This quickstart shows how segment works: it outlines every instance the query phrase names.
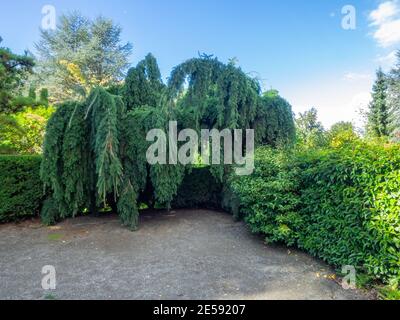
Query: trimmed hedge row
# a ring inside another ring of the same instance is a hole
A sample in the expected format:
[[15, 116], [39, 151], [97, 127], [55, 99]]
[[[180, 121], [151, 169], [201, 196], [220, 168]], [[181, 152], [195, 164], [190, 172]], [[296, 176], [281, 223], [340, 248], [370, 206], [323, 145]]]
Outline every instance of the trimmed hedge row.
[[360, 270], [388, 282], [398, 283], [400, 279], [400, 145], [382, 146], [369, 144], [360, 142], [343, 148], [303, 153], [286, 153], [264, 148], [257, 151], [256, 160], [256, 169], [254, 175], [247, 177], [232, 177], [230, 185], [240, 202], [240, 209], [253, 232], [264, 234], [269, 242], [282, 242], [290, 246], [297, 246], [335, 266], [354, 265]]
[[0, 156], [0, 223], [7, 222], [16, 221], [36, 216], [39, 214], [43, 196], [43, 186], [40, 180], [39, 173], [41, 160], [41, 156]]

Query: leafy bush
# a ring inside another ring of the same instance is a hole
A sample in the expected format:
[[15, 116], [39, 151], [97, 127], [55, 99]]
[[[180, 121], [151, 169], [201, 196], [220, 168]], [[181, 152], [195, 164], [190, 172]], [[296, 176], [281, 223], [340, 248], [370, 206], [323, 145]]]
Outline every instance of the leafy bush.
[[0, 114], [0, 154], [39, 154], [41, 153], [46, 124], [51, 115], [54, 111], [54, 108], [50, 106], [38, 106], [36, 107], [26, 107], [22, 110], [13, 114]]
[[[308, 156], [304, 158], [305, 165], [302, 178], [304, 182], [301, 199], [302, 207], [301, 213], [304, 218], [305, 230], [299, 242], [301, 247], [334, 265], [351, 264], [365, 268], [367, 272], [385, 280], [391, 279], [400, 279], [400, 151], [399, 145], [383, 146], [375, 144], [359, 143], [350, 147], [330, 150], [312, 157]], [[310, 163], [309, 158], [314, 158]]]
[[270, 148], [261, 148], [257, 150], [255, 157], [255, 170], [252, 176], [232, 176], [229, 183], [231, 188], [238, 198], [240, 205], [240, 211], [253, 232], [265, 234], [267, 242], [273, 242], [282, 241], [290, 245], [296, 244], [298, 236], [298, 225], [301, 224], [301, 218], [298, 213], [300, 199], [298, 194], [299, 186], [298, 172], [297, 168], [290, 167], [290, 155]]
[[316, 151], [286, 153], [266, 148], [259, 149], [256, 156], [256, 170], [253, 176], [235, 178], [231, 180], [231, 187], [239, 199], [241, 205], [240, 209], [245, 215], [245, 219], [253, 231], [264, 234], [269, 241], [277, 241], [297, 246], [335, 266], [353, 265], [385, 281], [398, 282], [400, 273], [400, 146], [392, 145], [384, 146], [362, 142], [357, 142], [342, 147]]
[[0, 222], [5, 222], [14, 221], [35, 216], [39, 214], [43, 192], [43, 186], [39, 176], [41, 157], [37, 156], [0, 156], [0, 179], [1, 183], [0, 188]]

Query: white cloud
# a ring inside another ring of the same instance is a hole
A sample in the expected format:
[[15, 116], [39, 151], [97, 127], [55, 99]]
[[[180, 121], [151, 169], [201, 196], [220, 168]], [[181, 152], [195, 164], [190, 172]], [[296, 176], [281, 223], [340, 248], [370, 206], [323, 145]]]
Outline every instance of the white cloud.
[[381, 65], [383, 69], [390, 69], [396, 63], [397, 59], [397, 53], [395, 49], [388, 54], [383, 56], [379, 56], [376, 58], [376, 62], [377, 62]]
[[359, 109], [363, 109], [368, 106], [372, 99], [371, 93], [369, 92], [359, 92], [352, 97], [348, 105], [347, 106], [353, 110], [358, 111]]
[[399, 10], [397, 6], [397, 1], [389, 1], [381, 4], [380, 4], [378, 8], [370, 13], [370, 20], [372, 21], [371, 25], [377, 25], [377, 26], [381, 25], [390, 19], [398, 14]]
[[385, 47], [387, 47], [400, 43], [400, 19], [392, 21], [388, 22], [387, 22], [381, 25], [378, 29], [373, 35], [375, 39], [376, 39], [380, 46]]
[[377, 9], [372, 11], [369, 16], [369, 20], [372, 21], [370, 25], [375, 27], [375, 30], [372, 35], [379, 45], [383, 47], [389, 47], [400, 43], [400, 8], [398, 0], [386, 1], [388, 2], [381, 3]]

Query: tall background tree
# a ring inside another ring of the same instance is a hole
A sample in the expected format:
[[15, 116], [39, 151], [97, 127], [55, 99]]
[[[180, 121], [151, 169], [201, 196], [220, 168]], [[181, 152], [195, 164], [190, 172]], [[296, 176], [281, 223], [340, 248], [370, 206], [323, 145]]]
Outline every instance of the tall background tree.
[[387, 77], [383, 72], [381, 68], [378, 68], [376, 75], [376, 79], [372, 91], [372, 100], [369, 106], [367, 117], [368, 117], [367, 130], [368, 134], [373, 137], [384, 137], [389, 135], [389, 127], [390, 123], [389, 116], [389, 107], [387, 98], [388, 96], [388, 88]]
[[41, 30], [41, 39], [35, 46], [38, 53], [37, 70], [38, 76], [36, 80], [38, 84], [48, 88], [50, 93], [50, 101], [55, 102], [60, 102], [67, 99], [85, 97], [93, 87], [98, 86], [110, 87], [120, 83], [123, 79], [126, 71], [129, 66], [128, 59], [132, 51], [132, 44], [128, 43], [122, 43], [121, 36], [122, 29], [111, 20], [101, 17], [91, 20], [77, 12], [66, 15], [61, 15], [56, 30]]
[[300, 113], [296, 120], [296, 126], [297, 140], [300, 145], [307, 147], [317, 147], [324, 146], [326, 142], [325, 131], [322, 125], [318, 120], [318, 113], [316, 108], [312, 108], [304, 113]]
[[[33, 58], [29, 56], [27, 52], [23, 55], [19, 55], [14, 53], [9, 49], [5, 47], [0, 47], [0, 113], [9, 113], [17, 111], [21, 106], [21, 99], [25, 83], [29, 75], [32, 71], [34, 64]], [[0, 36], [0, 45], [3, 39]]]
[[53, 110], [48, 104], [47, 99], [47, 90], [43, 89], [38, 96], [34, 87], [29, 85], [29, 77], [34, 66], [34, 60], [26, 51], [24, 55], [19, 55], [14, 53], [8, 48], [4, 47], [0, 47], [0, 154], [33, 154], [40, 153], [43, 139], [46, 121], [50, 116]]

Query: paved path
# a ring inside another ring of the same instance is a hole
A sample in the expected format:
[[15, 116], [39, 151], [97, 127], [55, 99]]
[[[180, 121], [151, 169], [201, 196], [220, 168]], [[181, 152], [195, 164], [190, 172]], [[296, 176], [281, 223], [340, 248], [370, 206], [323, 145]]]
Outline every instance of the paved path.
[[[25, 222], [21, 224], [0, 225], [0, 299], [204, 299], [366, 299], [360, 292], [343, 290], [336, 282], [327, 278], [332, 272], [325, 264], [303, 253], [285, 248], [265, 245], [260, 237], [251, 234], [242, 222], [234, 222], [231, 216], [225, 213], [202, 210], [182, 210], [171, 213], [153, 212], [142, 213], [140, 230], [133, 233], [120, 226], [117, 216], [109, 216], [101, 218], [85, 217], [67, 220], [55, 227], [41, 227], [38, 222]], [[41, 289], [42, 269], [46, 265], [53, 265], [56, 269], [57, 289], [49, 292]]]

